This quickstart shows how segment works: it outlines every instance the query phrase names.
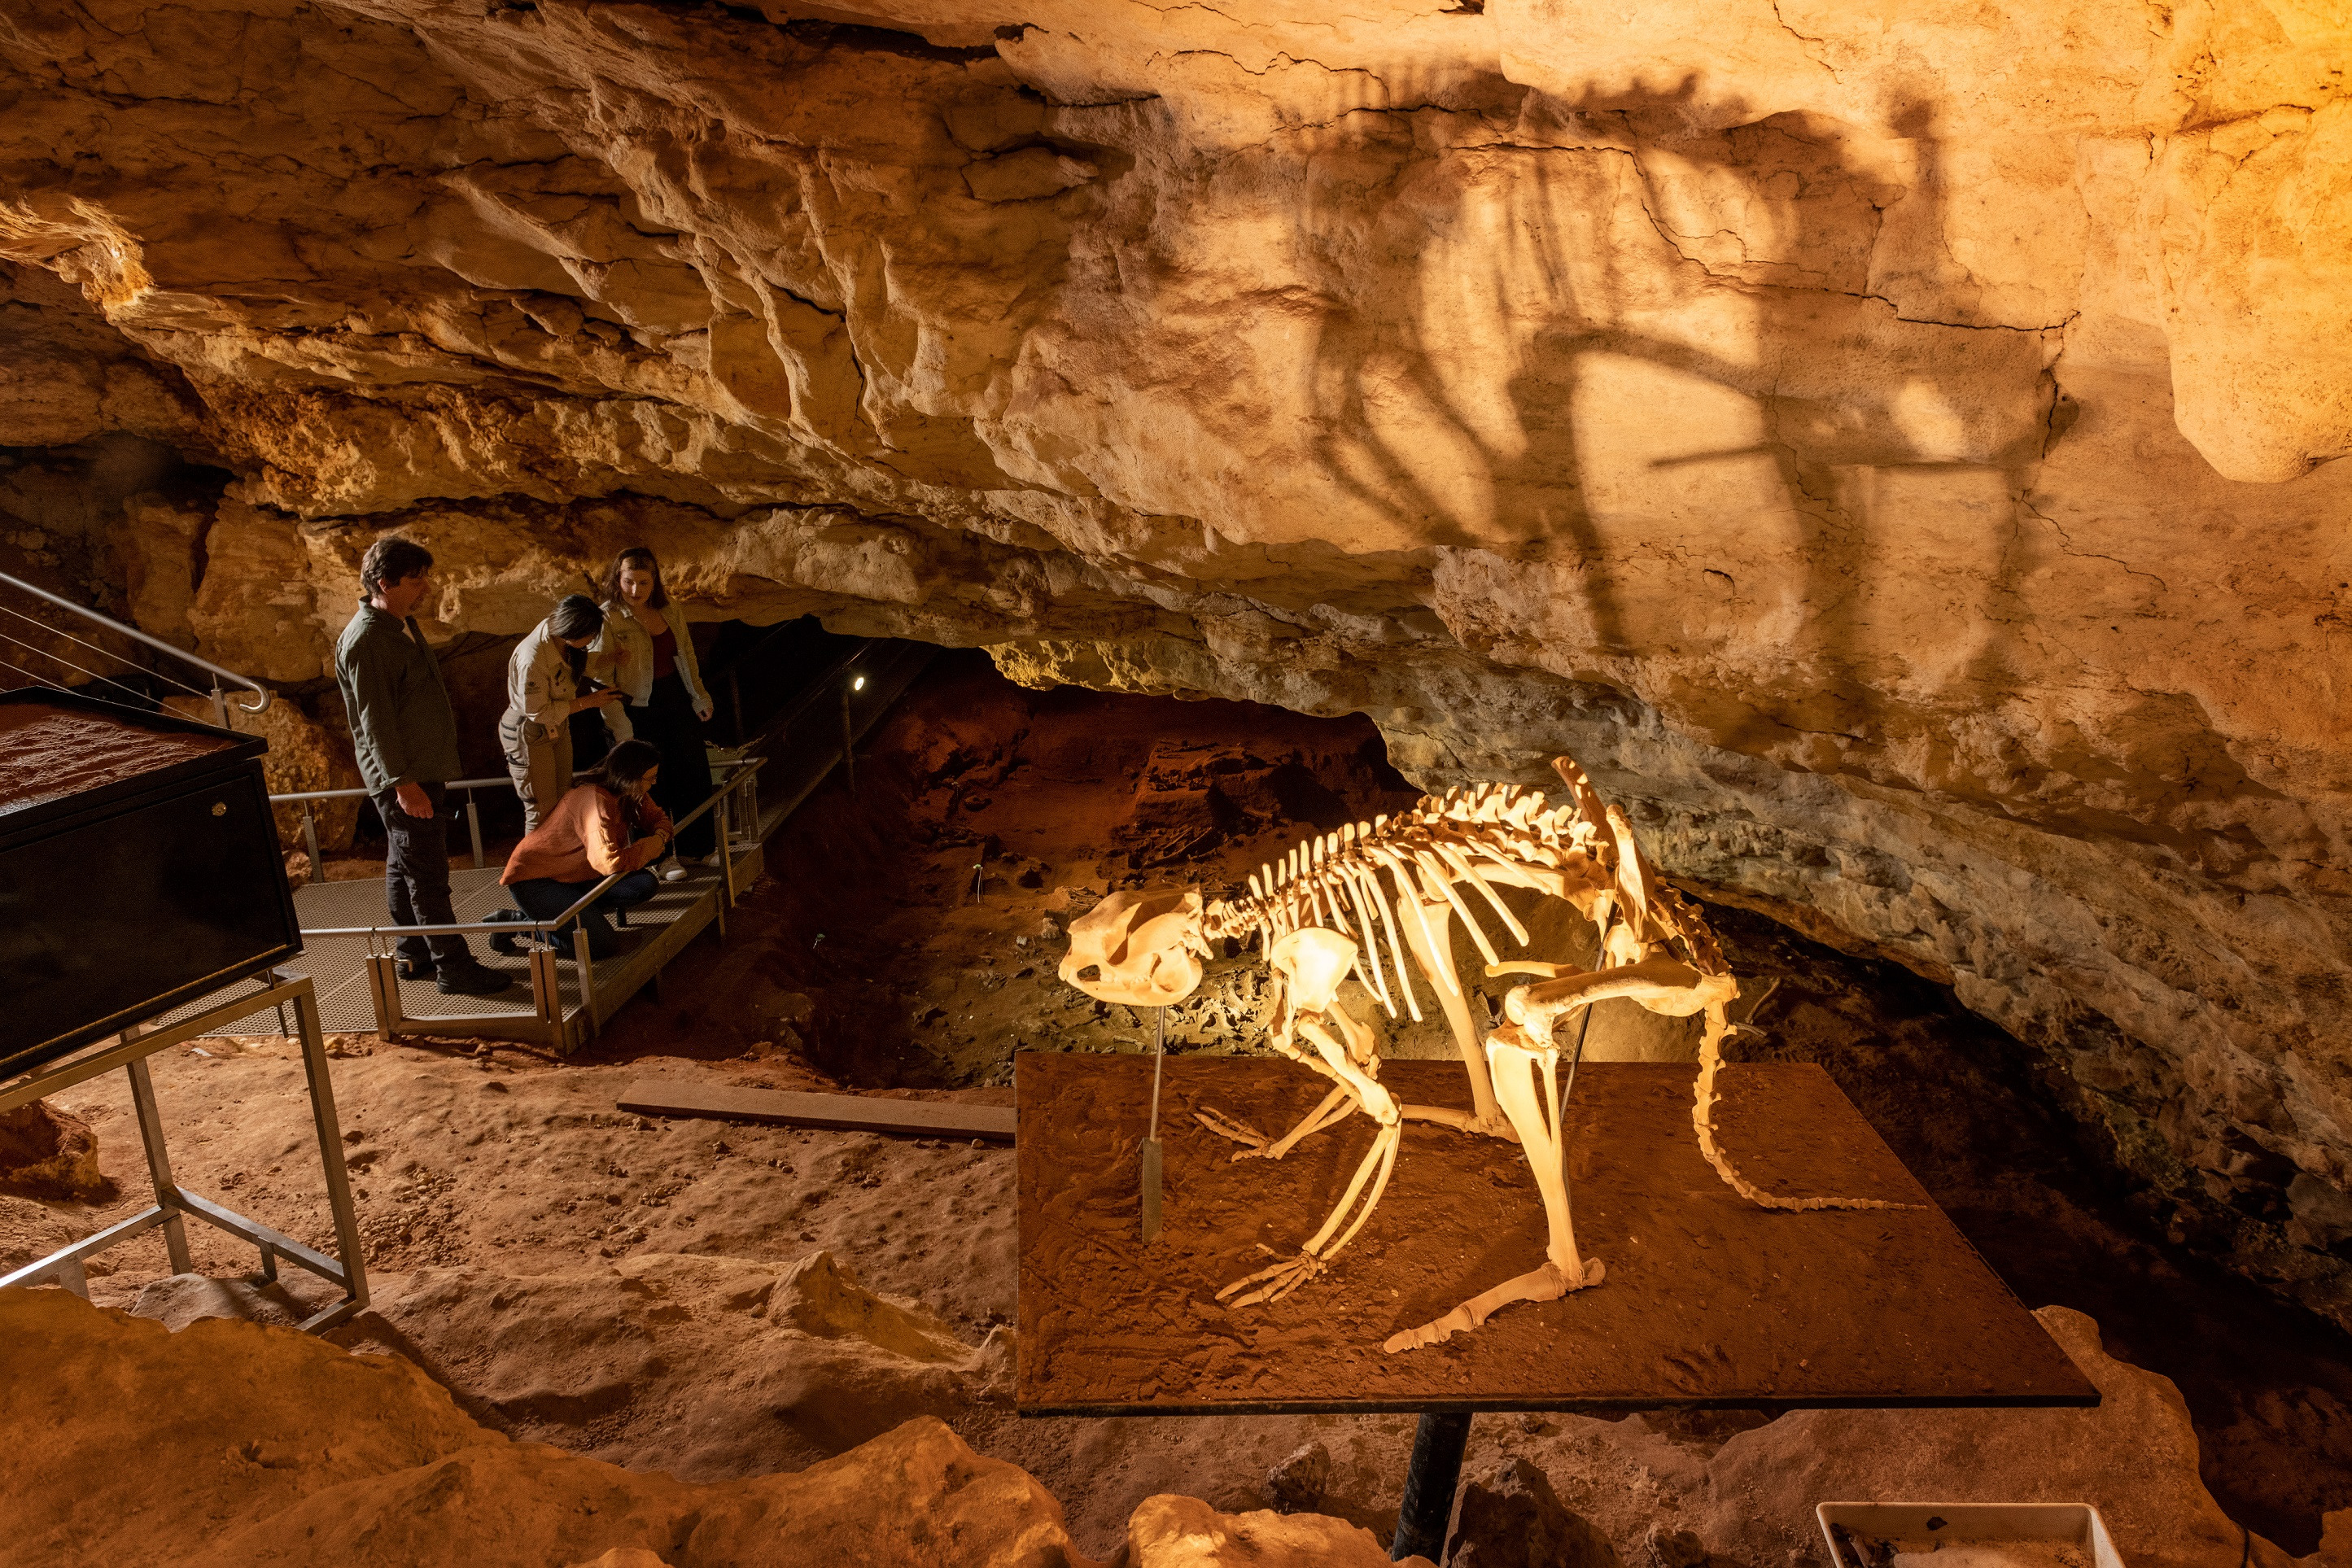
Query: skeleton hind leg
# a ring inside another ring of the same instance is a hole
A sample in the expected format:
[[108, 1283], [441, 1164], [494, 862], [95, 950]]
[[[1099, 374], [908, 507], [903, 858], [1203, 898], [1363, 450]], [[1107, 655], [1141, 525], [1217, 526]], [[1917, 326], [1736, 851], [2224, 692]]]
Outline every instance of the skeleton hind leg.
[[1461, 1124], [1459, 1130], [1478, 1132], [1516, 1142], [1518, 1134], [1497, 1106], [1489, 1065], [1477, 1042], [1477, 1036], [1451, 956], [1453, 909], [1451, 904], [1422, 902], [1422, 920], [1403, 919], [1407, 940], [1437, 996], [1465, 1065], [1474, 1100], [1474, 1113]]
[[[1391, 1336], [1382, 1348], [1391, 1354], [1441, 1343], [1454, 1333], [1475, 1329], [1501, 1307], [1514, 1302], [1548, 1301], [1602, 1282], [1606, 1270], [1598, 1259], [1584, 1260], [1576, 1248], [1566, 1173], [1562, 1108], [1558, 1092], [1558, 1051], [1535, 1044], [1517, 1029], [1506, 1027], [1490, 1037], [1486, 1046], [1498, 1103], [1518, 1133], [1545, 1207], [1548, 1225], [1547, 1256], [1543, 1264], [1465, 1301], [1439, 1318]], [[1539, 1098], [1535, 1085], [1538, 1076], [1543, 1088]]]

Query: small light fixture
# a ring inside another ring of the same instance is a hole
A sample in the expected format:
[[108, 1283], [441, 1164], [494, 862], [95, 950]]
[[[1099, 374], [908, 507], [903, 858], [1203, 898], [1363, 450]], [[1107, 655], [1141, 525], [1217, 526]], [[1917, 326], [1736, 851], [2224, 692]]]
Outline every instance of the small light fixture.
[[851, 690], [856, 691], [862, 691], [866, 684], [866, 677], [860, 674], [853, 679]]

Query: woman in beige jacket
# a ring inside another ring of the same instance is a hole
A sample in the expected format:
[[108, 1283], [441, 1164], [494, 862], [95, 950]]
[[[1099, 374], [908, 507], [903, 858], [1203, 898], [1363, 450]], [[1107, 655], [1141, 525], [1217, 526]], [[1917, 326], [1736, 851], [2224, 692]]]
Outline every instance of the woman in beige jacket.
[[[714, 788], [701, 727], [714, 708], [699, 675], [690, 631], [667, 597], [654, 551], [635, 546], [618, 554], [607, 574], [604, 628], [591, 650], [591, 668], [625, 695], [625, 706], [606, 712], [616, 741], [633, 737], [652, 742], [663, 755], [654, 797], [673, 821], [681, 820], [707, 799]], [[715, 852], [712, 814], [707, 813], [682, 830], [676, 847], [681, 860], [702, 861]]]
[[537, 830], [572, 785], [572, 747], [569, 725], [571, 714], [585, 708], [608, 708], [619, 700], [619, 694], [608, 691], [583, 697], [577, 690], [583, 654], [603, 628], [605, 615], [589, 597], [574, 594], [562, 599], [552, 613], [522, 639], [510, 656], [508, 675], [508, 703], [499, 728], [500, 747], [524, 809], [526, 834]]

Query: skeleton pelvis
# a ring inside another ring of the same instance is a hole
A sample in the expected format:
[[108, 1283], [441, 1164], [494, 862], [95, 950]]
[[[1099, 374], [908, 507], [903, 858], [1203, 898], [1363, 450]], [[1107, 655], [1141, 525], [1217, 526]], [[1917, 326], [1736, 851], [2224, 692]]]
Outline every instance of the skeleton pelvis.
[[1183, 1000], [1200, 985], [1207, 946], [1202, 934], [1202, 897], [1197, 886], [1114, 893], [1070, 925], [1070, 946], [1059, 967], [1060, 978], [1098, 1000], [1133, 1006], [1166, 1006]]

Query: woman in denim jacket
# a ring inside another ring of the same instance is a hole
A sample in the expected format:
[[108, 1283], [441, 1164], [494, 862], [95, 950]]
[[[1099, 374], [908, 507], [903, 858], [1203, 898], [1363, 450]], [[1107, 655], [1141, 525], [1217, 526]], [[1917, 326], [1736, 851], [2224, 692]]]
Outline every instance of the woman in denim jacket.
[[[670, 604], [654, 552], [640, 545], [619, 552], [606, 574], [604, 630], [591, 648], [591, 669], [621, 692], [625, 703], [605, 712], [615, 742], [635, 737], [652, 743], [663, 757], [653, 797], [673, 822], [681, 820], [709, 797], [713, 787], [701, 727], [714, 708], [701, 680], [689, 629]], [[681, 861], [712, 863], [715, 847], [712, 815], [707, 812], [680, 832], [675, 848]], [[669, 881], [688, 874], [682, 864], [664, 873]]]

